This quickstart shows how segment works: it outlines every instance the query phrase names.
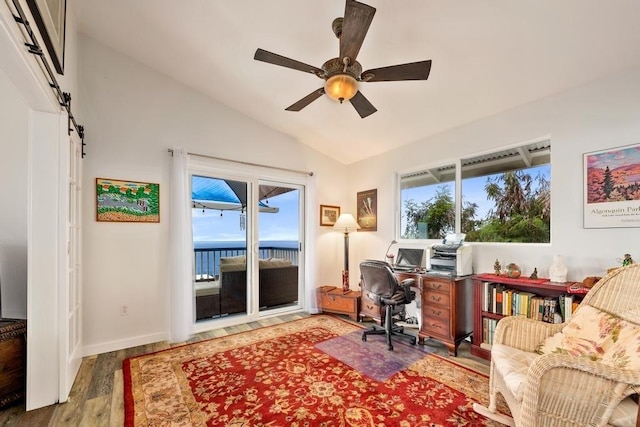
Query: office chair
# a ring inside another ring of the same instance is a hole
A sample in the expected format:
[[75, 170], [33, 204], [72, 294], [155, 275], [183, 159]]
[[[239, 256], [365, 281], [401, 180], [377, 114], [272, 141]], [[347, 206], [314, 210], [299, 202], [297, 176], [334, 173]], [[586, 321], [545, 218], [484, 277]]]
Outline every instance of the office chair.
[[414, 283], [414, 279], [406, 279], [399, 284], [390, 267], [386, 262], [382, 261], [367, 260], [360, 263], [361, 279], [363, 292], [377, 305], [384, 308], [384, 320], [382, 324], [384, 329], [379, 328], [375, 325], [370, 329], [363, 331], [362, 340], [366, 341], [368, 335], [386, 335], [389, 352], [393, 350], [391, 337], [396, 336], [409, 338], [412, 345], [416, 345], [416, 337], [410, 334], [405, 333], [403, 327], [393, 324], [395, 318], [404, 319], [404, 306], [415, 299], [415, 292], [409, 288]]

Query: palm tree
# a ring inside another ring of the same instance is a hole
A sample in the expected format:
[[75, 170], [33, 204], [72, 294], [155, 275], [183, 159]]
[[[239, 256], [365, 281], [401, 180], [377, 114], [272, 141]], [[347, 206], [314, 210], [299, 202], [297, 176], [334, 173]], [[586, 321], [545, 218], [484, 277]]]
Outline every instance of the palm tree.
[[495, 201], [495, 209], [491, 211], [487, 223], [478, 232], [478, 241], [542, 242], [549, 242], [550, 216], [550, 197], [549, 184], [545, 177], [541, 175], [536, 176], [537, 185], [534, 190], [532, 176], [522, 171], [510, 171], [488, 180], [485, 189], [488, 199]]

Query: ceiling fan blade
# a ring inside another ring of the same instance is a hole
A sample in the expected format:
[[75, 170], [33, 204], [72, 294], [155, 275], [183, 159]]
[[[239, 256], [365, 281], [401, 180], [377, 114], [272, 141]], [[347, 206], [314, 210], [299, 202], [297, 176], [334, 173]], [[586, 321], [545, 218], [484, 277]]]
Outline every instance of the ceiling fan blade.
[[377, 110], [359, 90], [355, 95], [350, 101], [362, 119], [376, 112]]
[[261, 49], [257, 49], [254, 56], [254, 59], [260, 61], [289, 68], [300, 71], [306, 72], [317, 75], [319, 77], [324, 74], [323, 70], [314, 66], [310, 65], [273, 53]]
[[429, 77], [432, 60], [427, 60], [418, 62], [410, 63], [367, 70], [361, 73], [361, 79], [368, 82], [387, 81], [420, 80], [425, 80]]
[[376, 11], [376, 9], [372, 7], [354, 0], [346, 0], [346, 4], [342, 30], [340, 38], [340, 58], [348, 57], [351, 64], [355, 63], [358, 54]]
[[325, 93], [324, 88], [320, 88], [311, 93], [290, 106], [285, 109], [287, 111], [300, 111], [312, 102], [319, 98]]

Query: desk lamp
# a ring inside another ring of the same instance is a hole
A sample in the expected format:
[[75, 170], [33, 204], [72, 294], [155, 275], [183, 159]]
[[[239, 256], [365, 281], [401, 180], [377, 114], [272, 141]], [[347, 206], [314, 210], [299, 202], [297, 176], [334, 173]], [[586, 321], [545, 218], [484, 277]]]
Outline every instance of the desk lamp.
[[349, 282], [349, 268], [348, 264], [349, 250], [349, 233], [361, 228], [354, 218], [352, 214], [341, 214], [334, 225], [334, 229], [343, 230], [344, 234], [344, 268], [342, 272], [342, 285], [343, 293], [346, 293], [350, 291]]

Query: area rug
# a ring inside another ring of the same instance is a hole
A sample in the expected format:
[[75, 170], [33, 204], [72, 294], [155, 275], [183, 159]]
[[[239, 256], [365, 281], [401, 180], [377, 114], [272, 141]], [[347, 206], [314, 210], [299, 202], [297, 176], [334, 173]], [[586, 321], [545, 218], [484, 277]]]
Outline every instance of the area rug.
[[[473, 402], [487, 405], [488, 381], [486, 376], [435, 355], [427, 354], [379, 381], [322, 350], [322, 343], [363, 330], [359, 326], [330, 316], [318, 315], [294, 321], [178, 347], [151, 354], [125, 359], [124, 368], [125, 426], [412, 426], [490, 426], [497, 425], [473, 411]], [[369, 342], [359, 344], [387, 346], [383, 343]]]

